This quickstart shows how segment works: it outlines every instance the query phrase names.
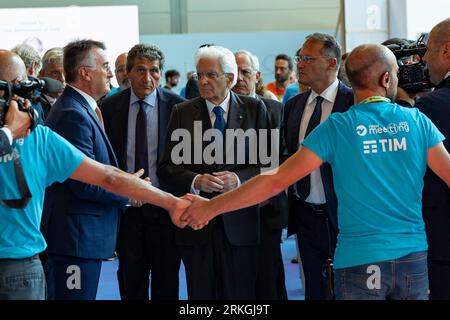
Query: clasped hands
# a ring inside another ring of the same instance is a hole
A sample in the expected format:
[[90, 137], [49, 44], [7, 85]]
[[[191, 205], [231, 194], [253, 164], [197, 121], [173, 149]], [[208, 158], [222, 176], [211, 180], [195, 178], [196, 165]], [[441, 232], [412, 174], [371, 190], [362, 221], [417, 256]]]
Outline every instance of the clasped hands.
[[[209, 221], [216, 216], [209, 205], [209, 199], [204, 198], [197, 195], [187, 194], [177, 200], [180, 202], [179, 207], [171, 217], [174, 224], [180, 228], [188, 226], [195, 230], [199, 230], [208, 224]], [[233, 172], [225, 171], [220, 172], [215, 172], [211, 174], [203, 174], [197, 176], [194, 182], [194, 188], [206, 193], [214, 193], [212, 192], [224, 193], [237, 187], [238, 183], [237, 176]]]

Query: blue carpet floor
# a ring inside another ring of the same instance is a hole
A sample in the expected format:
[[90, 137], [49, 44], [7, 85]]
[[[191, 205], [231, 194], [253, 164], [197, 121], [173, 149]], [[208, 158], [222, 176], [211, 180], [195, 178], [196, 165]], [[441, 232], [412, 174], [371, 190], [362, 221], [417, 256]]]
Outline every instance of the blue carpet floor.
[[[304, 300], [304, 293], [299, 274], [299, 265], [291, 263], [291, 259], [296, 253], [295, 237], [290, 237], [288, 240], [283, 237], [282, 250], [286, 279], [286, 286], [289, 300]], [[112, 261], [103, 262], [99, 285], [97, 297], [98, 300], [119, 300], [120, 298], [116, 274], [117, 268], [117, 260]], [[186, 284], [183, 264], [180, 269], [180, 300], [187, 300]]]

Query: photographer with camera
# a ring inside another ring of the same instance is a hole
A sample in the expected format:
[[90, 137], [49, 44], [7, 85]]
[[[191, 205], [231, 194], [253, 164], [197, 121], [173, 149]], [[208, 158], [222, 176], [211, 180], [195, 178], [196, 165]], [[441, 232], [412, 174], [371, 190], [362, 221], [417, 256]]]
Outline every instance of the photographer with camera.
[[[153, 187], [146, 181], [138, 178], [141, 172], [131, 175], [111, 166], [102, 164], [86, 156], [60, 136], [47, 127], [38, 125], [23, 139], [15, 140], [12, 146], [12, 152], [0, 157], [0, 299], [18, 299], [22, 300], [46, 298], [46, 282], [39, 255], [46, 247], [46, 243], [40, 231], [40, 227], [45, 189], [56, 182], [62, 182], [69, 178], [98, 186], [110, 192], [159, 206], [168, 210], [173, 222], [182, 227], [178, 222], [181, 214], [189, 203]], [[26, 68], [18, 56], [8, 51], [0, 50], [0, 80], [14, 82], [21, 77], [21, 71]], [[6, 123], [15, 123], [14, 117], [28, 114], [27, 110], [17, 111], [17, 102], [13, 100], [8, 105], [5, 119], [0, 119]], [[15, 129], [22, 126], [15, 124], [12, 131], [19, 137], [26, 134], [26, 130]], [[85, 284], [81, 278], [83, 290]], [[23, 190], [29, 191], [24, 195]]]
[[[30, 122], [30, 118], [28, 114], [23, 112], [19, 111], [18, 106], [16, 101], [12, 100], [8, 106], [8, 111], [5, 117], [5, 122], [4, 126], [0, 127], [0, 157], [10, 153], [12, 150], [12, 146], [13, 140], [26, 137], [29, 133]], [[29, 103], [27, 101], [26, 105], [27, 107]]]
[[[428, 265], [430, 292], [430, 299], [435, 300], [450, 299], [450, 189], [443, 181], [428, 168], [424, 178], [423, 203], [422, 211], [426, 229], [429, 247], [428, 258]], [[431, 82], [436, 86], [434, 91], [418, 99], [415, 106], [431, 120], [447, 139], [443, 142], [445, 147], [450, 152], [450, 24], [450, 17], [435, 26], [430, 32], [427, 44], [427, 50], [423, 59], [426, 63], [428, 68]]]
[[[16, 139], [22, 138], [28, 135], [30, 124], [30, 118], [28, 114], [23, 112], [20, 112], [16, 101], [12, 100], [8, 105], [8, 111], [5, 117], [4, 125], [0, 120], [0, 157], [11, 152], [13, 140]], [[22, 61], [19, 56], [13, 55], [9, 52], [5, 50], [0, 50], [0, 65], [3, 65], [5, 60], [10, 60], [11, 62], [9, 68], [2, 68], [0, 71], [1, 79], [12, 81], [18, 81], [26, 79], [26, 71]], [[4, 96], [3, 93], [0, 89], [0, 97]], [[26, 102], [26, 107], [29, 107], [29, 102]]]

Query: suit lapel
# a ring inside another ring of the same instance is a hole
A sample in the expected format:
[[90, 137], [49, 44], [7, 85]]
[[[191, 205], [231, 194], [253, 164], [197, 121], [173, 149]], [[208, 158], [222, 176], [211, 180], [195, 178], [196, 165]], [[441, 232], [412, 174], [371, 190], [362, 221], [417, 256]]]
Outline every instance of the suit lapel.
[[347, 110], [348, 110], [349, 104], [348, 98], [345, 93], [345, 86], [340, 82], [339, 81], [338, 91], [336, 97], [335, 102], [333, 106], [332, 113], [337, 112], [343, 112]]
[[67, 86], [65, 90], [67, 90], [67, 92], [73, 99], [77, 100], [80, 104], [87, 112], [93, 122], [94, 122], [102, 136], [105, 143], [108, 149], [108, 153], [110, 157], [111, 163], [114, 167], [118, 165], [113, 149], [105, 132], [98, 120], [97, 116], [88, 103], [84, 97], [74, 89], [69, 86]]
[[309, 91], [309, 93], [300, 96], [298, 101], [295, 105], [295, 109], [294, 112], [290, 112], [290, 117], [293, 117], [292, 118], [291, 122], [294, 127], [295, 128], [291, 128], [291, 140], [293, 144], [291, 148], [294, 153], [298, 148], [300, 125], [302, 118], [306, 105], [307, 100], [310, 95], [311, 91]]
[[116, 110], [112, 116], [114, 116], [114, 127], [110, 130], [126, 133], [120, 135], [121, 142], [120, 140], [116, 147], [121, 149], [116, 156], [120, 157], [124, 168], [127, 168], [127, 159], [128, 137], [128, 122], [130, 106], [131, 93], [131, 89], [129, 87], [124, 94], [122, 99], [117, 104]]
[[194, 110], [192, 114], [193, 120], [194, 121], [200, 121], [202, 122], [202, 126], [203, 132], [207, 130], [212, 128], [211, 120], [207, 106], [205, 100], [199, 97], [194, 107]]
[[165, 137], [165, 132], [167, 128], [167, 124], [169, 121], [170, 114], [168, 106], [168, 101], [167, 97], [161, 89], [157, 87], [157, 91], [158, 119], [158, 159], [161, 159], [164, 147], [165, 142], [164, 135]]
[[241, 105], [243, 104], [241, 99], [235, 94], [231, 91], [230, 92], [230, 104], [228, 112], [228, 116], [227, 120], [226, 129], [232, 129], [241, 128], [241, 125], [244, 118], [244, 114]]

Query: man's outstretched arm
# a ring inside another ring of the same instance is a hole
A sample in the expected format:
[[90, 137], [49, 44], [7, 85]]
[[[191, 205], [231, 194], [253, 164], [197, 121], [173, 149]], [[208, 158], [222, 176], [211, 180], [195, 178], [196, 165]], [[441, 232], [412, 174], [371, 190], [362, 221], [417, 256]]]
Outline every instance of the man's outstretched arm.
[[116, 194], [155, 205], [166, 209], [169, 213], [174, 224], [181, 228], [187, 224], [180, 222], [180, 216], [190, 204], [190, 201], [176, 197], [170, 194], [152, 186], [146, 181], [132, 174], [127, 173], [114, 167], [102, 164], [88, 157], [86, 157], [80, 165], [72, 174], [70, 178], [90, 184], [98, 186]]
[[264, 174], [261, 174], [249, 180], [238, 188], [221, 195], [211, 200], [208, 200], [197, 196], [189, 195], [182, 197], [194, 202], [192, 204], [181, 217], [181, 221], [191, 226], [198, 229], [202, 227], [219, 214], [236, 210], [257, 204], [277, 194], [298, 180], [312, 172], [322, 164], [322, 160], [313, 152], [304, 146], [287, 160], [278, 168]]

